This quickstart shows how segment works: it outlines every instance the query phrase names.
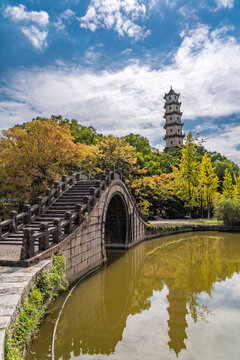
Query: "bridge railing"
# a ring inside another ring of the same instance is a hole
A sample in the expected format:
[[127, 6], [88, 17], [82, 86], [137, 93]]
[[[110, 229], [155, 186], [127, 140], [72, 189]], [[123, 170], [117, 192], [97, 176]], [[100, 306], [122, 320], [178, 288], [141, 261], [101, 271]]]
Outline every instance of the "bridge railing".
[[40, 215], [59, 197], [71, 186], [77, 181], [82, 180], [90, 180], [90, 172], [83, 172], [80, 170], [76, 172], [70, 172], [69, 175], [63, 175], [61, 181], [62, 182], [54, 181], [54, 188], [48, 188], [46, 191], [45, 196], [41, 197], [37, 197], [33, 205], [25, 204], [21, 213], [19, 213], [16, 211], [10, 211], [10, 218], [6, 220], [0, 222], [0, 240], [5, 237], [10, 233], [16, 233], [22, 226], [27, 224], [31, 222], [35, 217]]
[[[110, 172], [101, 176], [101, 180], [97, 180], [94, 182], [94, 186], [89, 189], [89, 195], [85, 196], [83, 199], [84, 204], [75, 204], [75, 212], [66, 211], [64, 215], [64, 220], [56, 218], [53, 221], [53, 226], [49, 226], [49, 224], [45, 222], [39, 225], [39, 230], [34, 229], [30, 227], [24, 228], [23, 243], [21, 253], [21, 259], [23, 260], [35, 256], [37, 251], [42, 250], [46, 250], [53, 245], [54, 245], [60, 242], [78, 226], [85, 220], [88, 214], [94, 206], [98, 200], [101, 195], [102, 191], [104, 191], [111, 181], [112, 174]], [[49, 236], [52, 235], [52, 245], [49, 242]]]

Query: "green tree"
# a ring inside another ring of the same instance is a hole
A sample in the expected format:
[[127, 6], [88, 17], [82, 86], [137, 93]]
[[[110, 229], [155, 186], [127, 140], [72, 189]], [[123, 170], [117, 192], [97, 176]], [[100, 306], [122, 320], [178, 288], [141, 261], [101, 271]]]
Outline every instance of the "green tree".
[[234, 189], [232, 180], [232, 176], [227, 167], [225, 170], [225, 172], [223, 182], [223, 189], [222, 193], [225, 198], [232, 199], [234, 194]]
[[181, 160], [178, 167], [172, 167], [175, 174], [175, 183], [177, 192], [180, 198], [185, 201], [186, 205], [189, 209], [189, 215], [191, 218], [192, 207], [197, 204], [196, 201], [197, 194], [198, 176], [198, 168], [199, 164], [196, 158], [196, 147], [194, 143], [193, 136], [190, 131], [187, 136], [186, 142], [185, 146], [181, 148]]
[[234, 179], [235, 183], [234, 188], [234, 199], [238, 200], [239, 202], [240, 200], [240, 175], [238, 176], [234, 175]]
[[210, 218], [210, 213], [213, 206], [213, 202], [216, 195], [216, 193], [218, 186], [218, 180], [217, 176], [214, 171], [211, 160], [211, 159], [206, 152], [202, 159], [202, 161], [200, 165], [199, 182], [199, 191], [200, 195], [201, 203], [202, 206], [207, 208], [208, 212], [208, 218]]

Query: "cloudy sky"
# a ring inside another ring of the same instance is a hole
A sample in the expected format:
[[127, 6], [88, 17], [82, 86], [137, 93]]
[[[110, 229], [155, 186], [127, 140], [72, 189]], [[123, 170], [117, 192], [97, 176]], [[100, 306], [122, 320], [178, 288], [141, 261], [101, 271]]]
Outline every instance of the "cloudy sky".
[[2, 0], [0, 9], [0, 128], [6, 128], [25, 121], [29, 121], [36, 116], [49, 116], [53, 114], [76, 119], [84, 125], [92, 125], [101, 132], [120, 136], [132, 132], [148, 137], [153, 146], [163, 149], [164, 145], [163, 115], [164, 93], [169, 91], [171, 84], [176, 91], [181, 93], [184, 127], [184, 131], [192, 130], [200, 133], [206, 139], [205, 146], [210, 150], [219, 151], [240, 164], [240, 0], [60, 0], [56, 1], [42, 0]]

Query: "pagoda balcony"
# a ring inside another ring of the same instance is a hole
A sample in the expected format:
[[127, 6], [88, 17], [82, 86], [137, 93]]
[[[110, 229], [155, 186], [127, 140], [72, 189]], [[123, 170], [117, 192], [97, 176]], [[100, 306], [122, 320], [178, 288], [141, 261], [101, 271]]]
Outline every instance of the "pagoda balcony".
[[175, 114], [178, 115], [182, 116], [183, 112], [178, 111], [174, 110], [175, 111], [167, 112], [165, 113], [163, 117], [166, 119], [166, 116]]
[[175, 121], [170, 123], [165, 123], [164, 128], [165, 129], [170, 126], [175, 125], [179, 125], [177, 126], [183, 127], [184, 123], [179, 122]]
[[174, 133], [176, 134], [172, 134], [166, 135], [168, 134], [165, 135], [164, 140], [168, 139], [166, 138], [171, 138], [175, 137], [184, 138], [185, 137], [185, 133], [181, 134]]
[[181, 106], [181, 102], [179, 102], [175, 100], [171, 100], [171, 101], [165, 103], [164, 108], [167, 109], [165, 108], [169, 105], [177, 105]]

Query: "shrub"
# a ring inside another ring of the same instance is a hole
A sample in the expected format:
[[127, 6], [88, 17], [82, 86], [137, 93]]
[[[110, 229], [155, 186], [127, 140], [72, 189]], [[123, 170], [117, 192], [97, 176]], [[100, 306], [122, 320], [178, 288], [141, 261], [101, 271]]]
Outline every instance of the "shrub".
[[45, 316], [48, 302], [53, 299], [56, 298], [60, 290], [66, 289], [67, 283], [64, 276], [66, 268], [66, 260], [62, 254], [53, 255], [53, 261], [51, 269], [48, 271], [43, 271], [38, 277], [35, 285], [32, 285], [28, 298], [24, 299], [20, 310], [15, 321], [11, 327], [7, 335], [7, 339], [5, 349], [5, 360], [23, 360], [23, 350], [27, 344], [31, 341], [38, 329], [41, 319]]
[[240, 225], [240, 203], [236, 200], [223, 198], [217, 205], [215, 210], [216, 216], [217, 216], [219, 220], [223, 220], [224, 224], [224, 225], [231, 226], [236, 225]]

